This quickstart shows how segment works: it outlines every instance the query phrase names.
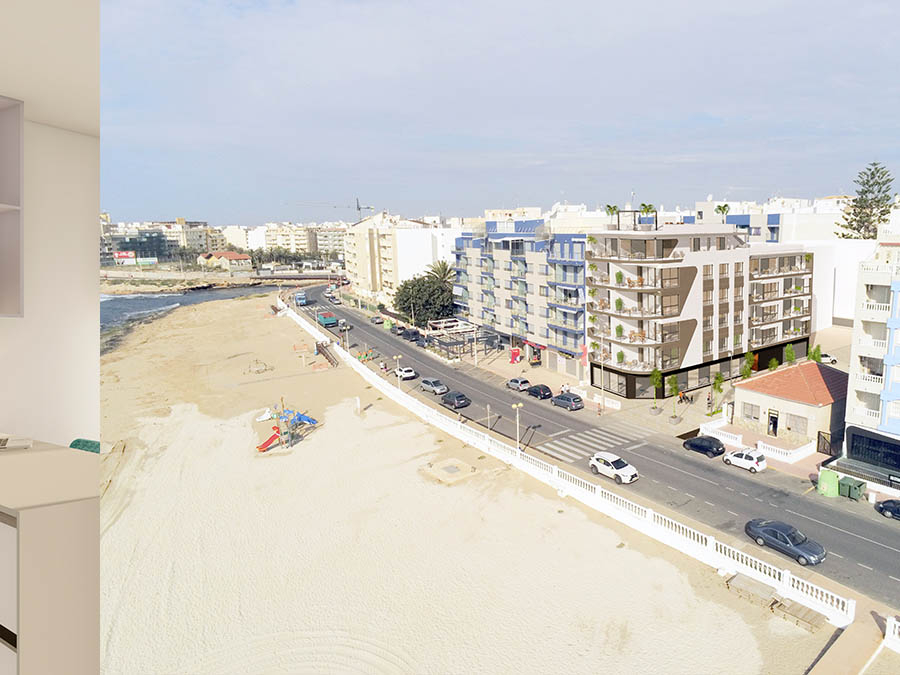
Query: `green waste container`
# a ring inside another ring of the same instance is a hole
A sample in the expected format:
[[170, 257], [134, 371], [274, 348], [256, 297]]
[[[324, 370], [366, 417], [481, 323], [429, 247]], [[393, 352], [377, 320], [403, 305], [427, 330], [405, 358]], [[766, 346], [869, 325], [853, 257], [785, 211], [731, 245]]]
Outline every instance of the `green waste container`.
[[817, 492], [822, 495], [828, 497], [837, 497], [839, 494], [838, 475], [834, 471], [827, 469], [821, 469], [819, 473], [817, 488]]
[[862, 497], [865, 485], [865, 483], [850, 477], [844, 477], [839, 480], [839, 492], [840, 496], [844, 496], [857, 501]]

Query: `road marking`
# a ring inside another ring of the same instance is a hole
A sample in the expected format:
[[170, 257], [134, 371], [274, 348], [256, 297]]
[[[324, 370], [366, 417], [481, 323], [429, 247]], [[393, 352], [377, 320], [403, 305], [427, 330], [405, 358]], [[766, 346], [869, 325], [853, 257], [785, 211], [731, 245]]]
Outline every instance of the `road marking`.
[[895, 548], [882, 543], [843, 529], [800, 513], [793, 511], [789, 509], [785, 509], [786, 512], [802, 517], [819, 524], [834, 529], [843, 533], [882, 547], [895, 552], [900, 553], [900, 549]]
[[670, 490], [677, 491], [678, 491], [677, 488], [676, 488], [672, 486], [667, 486]]
[[539, 449], [548, 449], [552, 455], [559, 457], [561, 455], [566, 457], [568, 462], [575, 461], [582, 458], [579, 456], [572, 453], [564, 448], [560, 447], [554, 442], [550, 443], [546, 443], [542, 446], [538, 446]]
[[704, 504], [705, 503], [710, 506], [715, 506], [714, 504], [708, 501], [704, 500]]
[[829, 550], [828, 555], [843, 559], [844, 556], [841, 555], [833, 552], [834, 551], [830, 551]]
[[545, 446], [537, 446], [537, 449], [542, 452], [557, 459], [568, 463], [574, 461], [570, 457], [566, 457], [562, 455], [558, 454]]
[[712, 484], [717, 486], [721, 485], [717, 482], [687, 471], [679, 468], [653, 458], [639, 453], [633, 453], [645, 459], [667, 467], [698, 479]]
[[747, 493], [743, 492], [740, 493], [742, 496], [749, 497], [749, 495]]
[[868, 566], [861, 563], [857, 563], [857, 565], [866, 569], [870, 571], [873, 571], [873, 568]]
[[816, 488], [816, 486], [812, 486], [802, 493], [805, 495]]
[[759, 498], [753, 498], [757, 501], [761, 503], [764, 501], [763, 499]]
[[642, 442], [635, 445], [625, 448], [625, 450], [630, 451], [643, 447], [647, 445], [647, 442]]
[[725, 486], [726, 489], [730, 491], [735, 491], [735, 489], [731, 487]]
[[737, 517], [739, 514], [729, 510], [727, 512], [732, 515]]
[[900, 582], [900, 579], [899, 579], [896, 577], [889, 575], [889, 579], [890, 578], [895, 581]]
[[548, 438], [553, 438], [557, 436], [559, 436], [563, 434], [569, 433], [569, 430], [566, 429], [562, 429], [564, 430], [555, 433], [548, 436]]
[[769, 502], [769, 505], [776, 508], [779, 508], [778, 505], [775, 504], [771, 502]]
[[659, 481], [655, 479], [651, 479], [653, 482], [658, 484], [659, 482]]
[[692, 499], [693, 499], [697, 498], [695, 496], [690, 494], [691, 493], [686, 493], [684, 494]]

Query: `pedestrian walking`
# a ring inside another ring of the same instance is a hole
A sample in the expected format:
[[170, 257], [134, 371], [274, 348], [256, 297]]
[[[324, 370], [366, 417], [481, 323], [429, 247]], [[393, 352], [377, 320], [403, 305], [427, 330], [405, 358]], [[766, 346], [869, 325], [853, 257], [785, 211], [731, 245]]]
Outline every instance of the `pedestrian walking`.
[[711, 392], [708, 392], [707, 397], [707, 409], [710, 410], [711, 408]]

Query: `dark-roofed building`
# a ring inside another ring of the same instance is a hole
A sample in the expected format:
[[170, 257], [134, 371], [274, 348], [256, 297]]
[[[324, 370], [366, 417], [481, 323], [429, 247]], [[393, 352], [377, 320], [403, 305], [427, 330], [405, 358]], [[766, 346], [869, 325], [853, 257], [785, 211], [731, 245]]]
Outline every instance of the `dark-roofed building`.
[[841, 370], [812, 361], [805, 361], [795, 365], [782, 367], [775, 371], [757, 375], [746, 381], [735, 383], [734, 423], [756, 432], [798, 443], [816, 440], [819, 432], [830, 433], [833, 443], [842, 437], [847, 393], [848, 375]]

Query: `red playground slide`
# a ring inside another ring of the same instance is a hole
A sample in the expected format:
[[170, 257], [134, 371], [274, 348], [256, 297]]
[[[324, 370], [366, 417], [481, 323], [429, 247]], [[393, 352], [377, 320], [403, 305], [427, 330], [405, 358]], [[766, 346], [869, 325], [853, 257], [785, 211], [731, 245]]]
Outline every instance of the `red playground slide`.
[[257, 446], [258, 451], [263, 452], [267, 450], [275, 441], [280, 439], [280, 434], [278, 426], [273, 426], [272, 428], [275, 432], [265, 441], [261, 444]]

